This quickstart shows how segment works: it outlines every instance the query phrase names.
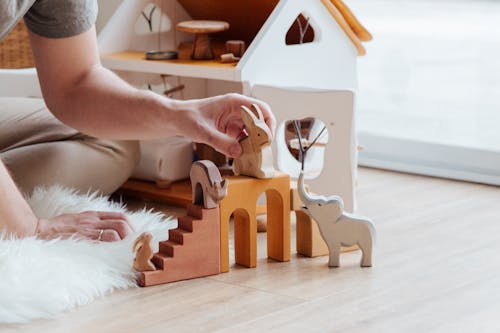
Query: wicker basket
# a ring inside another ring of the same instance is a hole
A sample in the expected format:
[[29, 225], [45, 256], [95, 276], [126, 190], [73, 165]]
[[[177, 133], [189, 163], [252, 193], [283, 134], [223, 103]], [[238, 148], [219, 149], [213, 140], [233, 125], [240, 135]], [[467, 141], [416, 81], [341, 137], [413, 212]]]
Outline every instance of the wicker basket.
[[6, 37], [0, 41], [0, 68], [21, 68], [34, 67], [34, 63], [30, 44], [28, 35], [28, 31], [23, 20], [22, 19]]

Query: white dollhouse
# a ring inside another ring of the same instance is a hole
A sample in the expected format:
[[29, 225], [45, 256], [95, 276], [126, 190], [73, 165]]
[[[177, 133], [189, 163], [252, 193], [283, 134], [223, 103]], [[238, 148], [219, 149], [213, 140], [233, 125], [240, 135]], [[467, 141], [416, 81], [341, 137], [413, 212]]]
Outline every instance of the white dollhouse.
[[[323, 194], [338, 194], [342, 196], [347, 210], [352, 211], [355, 207], [355, 196], [354, 192], [357, 162], [357, 147], [355, 135], [354, 113], [357, 82], [357, 56], [364, 55], [365, 51], [361, 43], [372, 38], [341, 0], [263, 0], [245, 1], [223, 0], [124, 0], [98, 37], [103, 65], [119, 73], [134, 83], [141, 82], [141, 74], [145, 78], [159, 77], [166, 78], [169, 84], [181, 84], [186, 88], [176, 98], [204, 97], [227, 92], [238, 92], [257, 97], [269, 103], [278, 119], [278, 129], [274, 147], [276, 167], [297, 177], [300, 164], [289, 151], [285, 142], [286, 120], [310, 117], [317, 119], [311, 131], [312, 136], [326, 126], [328, 133], [319, 140], [319, 145], [311, 149], [306, 162], [307, 173], [312, 191]], [[219, 40], [237, 39], [245, 41], [248, 47], [238, 64], [223, 64], [216, 60], [201, 61], [181, 59], [156, 61], [145, 60], [144, 51], [153, 50], [176, 50], [179, 44], [191, 41], [194, 36], [176, 31], [175, 27], [179, 22], [192, 19], [221, 20], [230, 23], [229, 30], [214, 36]]]

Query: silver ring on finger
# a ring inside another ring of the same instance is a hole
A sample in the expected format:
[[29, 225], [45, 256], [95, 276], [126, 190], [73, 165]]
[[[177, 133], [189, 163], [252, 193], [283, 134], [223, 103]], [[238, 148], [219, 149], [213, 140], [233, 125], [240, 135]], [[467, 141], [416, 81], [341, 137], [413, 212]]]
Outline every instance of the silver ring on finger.
[[101, 241], [102, 240], [102, 236], [104, 232], [104, 229], [99, 229], [99, 233], [97, 239], [97, 241]]

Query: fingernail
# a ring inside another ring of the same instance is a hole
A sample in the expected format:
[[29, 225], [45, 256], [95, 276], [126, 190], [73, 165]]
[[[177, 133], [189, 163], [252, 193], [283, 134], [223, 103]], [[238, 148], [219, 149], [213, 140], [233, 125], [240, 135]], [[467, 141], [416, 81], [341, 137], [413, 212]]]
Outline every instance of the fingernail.
[[242, 151], [241, 145], [236, 143], [231, 146], [229, 151], [231, 156], [233, 157], [237, 157], [241, 155]]

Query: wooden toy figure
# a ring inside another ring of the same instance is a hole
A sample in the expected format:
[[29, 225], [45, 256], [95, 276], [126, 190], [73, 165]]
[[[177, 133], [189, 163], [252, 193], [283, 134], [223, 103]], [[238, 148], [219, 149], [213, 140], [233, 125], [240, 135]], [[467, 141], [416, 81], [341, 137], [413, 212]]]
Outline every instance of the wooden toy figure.
[[133, 266], [135, 270], [140, 272], [147, 271], [153, 271], [156, 269], [151, 260], [154, 254], [150, 243], [152, 239], [152, 234], [147, 232], [143, 232], [135, 241], [133, 245], [133, 252], [136, 252], [136, 256], [134, 260]]
[[201, 205], [206, 209], [216, 208], [221, 200], [227, 195], [227, 181], [222, 179], [219, 171], [213, 162], [207, 160], [195, 161], [191, 168], [190, 175], [193, 197], [193, 204], [197, 205]]
[[221, 273], [220, 256], [220, 221], [219, 202], [227, 195], [227, 182], [223, 180], [216, 165], [212, 161], [204, 160], [193, 163], [190, 174], [193, 187], [193, 204], [188, 205], [186, 215], [178, 218], [178, 228], [168, 230], [168, 240], [159, 241], [158, 252], [153, 255], [152, 261], [156, 269], [152, 271], [142, 271], [138, 279], [139, 286], [149, 286], [217, 274]]
[[244, 175], [259, 178], [273, 178], [274, 172], [272, 150], [270, 145], [272, 141], [272, 135], [270, 130], [265, 122], [264, 117], [258, 105], [254, 104], [250, 107], [242, 106], [241, 114], [248, 136], [242, 139], [240, 142], [243, 151], [240, 157], [234, 159], [233, 170], [235, 175]]
[[344, 212], [344, 206], [342, 198], [336, 195], [331, 196], [311, 195], [306, 191], [304, 181], [304, 162], [307, 151], [317, 141], [324, 131], [324, 128], [312, 143], [307, 148], [303, 148], [301, 135], [298, 121], [294, 121], [295, 130], [299, 140], [300, 151], [299, 159], [302, 165], [298, 182], [298, 191], [300, 199], [304, 205], [303, 211], [316, 221], [322, 237], [327, 245], [329, 252], [329, 267], [338, 267], [341, 246], [349, 246], [358, 245], [362, 252], [361, 267], [368, 267], [372, 266], [372, 250], [375, 239], [375, 229], [373, 224], [369, 219], [355, 216]]

